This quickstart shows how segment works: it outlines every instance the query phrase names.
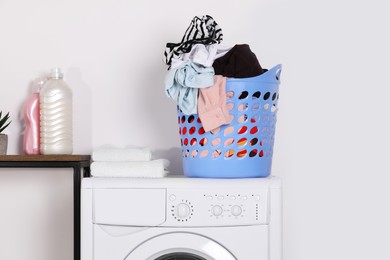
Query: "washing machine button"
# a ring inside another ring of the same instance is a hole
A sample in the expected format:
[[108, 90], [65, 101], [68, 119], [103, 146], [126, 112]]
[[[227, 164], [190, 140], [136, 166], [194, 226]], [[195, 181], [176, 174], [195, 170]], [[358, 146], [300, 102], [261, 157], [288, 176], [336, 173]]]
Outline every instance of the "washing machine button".
[[217, 205], [216, 205], [212, 207], [211, 211], [214, 216], [220, 216], [222, 214], [223, 210], [221, 206]]
[[241, 200], [247, 200], [247, 196], [241, 196]]
[[173, 194], [169, 196], [170, 201], [174, 201], [176, 198], [177, 197]]
[[176, 212], [178, 217], [181, 218], [187, 218], [190, 214], [190, 206], [185, 203], [181, 203], [177, 205], [177, 210]]
[[222, 196], [218, 196], [218, 200], [222, 201], [223, 199], [224, 201], [224, 197]]
[[214, 197], [209, 195], [207, 196], [206, 197], [207, 200], [212, 200], [213, 198]]
[[231, 213], [233, 216], [237, 216], [241, 215], [242, 211], [242, 208], [240, 206], [236, 205], [235, 205], [231, 207]]

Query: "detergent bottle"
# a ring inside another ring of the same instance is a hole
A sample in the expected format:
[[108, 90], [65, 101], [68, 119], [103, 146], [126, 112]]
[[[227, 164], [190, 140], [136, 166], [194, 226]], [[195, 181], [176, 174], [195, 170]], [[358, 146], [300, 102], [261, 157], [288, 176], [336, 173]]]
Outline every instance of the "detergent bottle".
[[40, 114], [41, 118], [40, 129], [40, 144], [41, 154], [47, 155], [48, 154], [72, 154], [73, 150], [73, 144], [72, 103], [72, 92], [70, 88], [63, 79], [63, 74], [59, 68], [52, 69], [47, 81], [43, 86], [40, 92]]
[[41, 88], [45, 82], [45, 78], [39, 78], [34, 80], [31, 87], [32, 93], [27, 99], [25, 103], [23, 108], [23, 112], [25, 124], [25, 128], [23, 140], [23, 150], [26, 155], [40, 155], [40, 111], [39, 92]]

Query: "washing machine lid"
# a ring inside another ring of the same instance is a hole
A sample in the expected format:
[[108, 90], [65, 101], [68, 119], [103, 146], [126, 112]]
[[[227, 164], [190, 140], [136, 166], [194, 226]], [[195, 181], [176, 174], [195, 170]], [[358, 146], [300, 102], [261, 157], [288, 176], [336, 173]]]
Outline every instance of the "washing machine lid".
[[138, 260], [142, 259], [149, 260], [168, 260], [172, 259], [195, 260], [237, 260], [237, 258], [230, 253], [224, 246], [209, 238], [197, 234], [186, 232], [172, 232], [153, 237], [142, 243], [129, 253], [125, 260]]
[[182, 176], [169, 176], [162, 178], [122, 178], [100, 177], [82, 178], [82, 189], [118, 189], [141, 188], [178, 188], [182, 189], [193, 188], [209, 188], [222, 187], [228, 190], [240, 186], [248, 188], [257, 188], [255, 189], [264, 188], [281, 188], [281, 182], [280, 178], [272, 176], [265, 178], [253, 178], [231, 179], [221, 179], [199, 178], [189, 178]]

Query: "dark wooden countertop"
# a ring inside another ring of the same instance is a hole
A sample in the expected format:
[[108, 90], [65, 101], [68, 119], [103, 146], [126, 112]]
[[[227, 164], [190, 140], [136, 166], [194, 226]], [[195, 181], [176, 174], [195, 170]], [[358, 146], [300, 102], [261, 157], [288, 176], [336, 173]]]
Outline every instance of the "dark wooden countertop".
[[42, 162], [56, 162], [54, 161], [63, 162], [73, 162], [86, 161], [90, 161], [92, 156], [88, 155], [0, 155], [0, 161], [24, 162], [35, 162], [33, 161]]

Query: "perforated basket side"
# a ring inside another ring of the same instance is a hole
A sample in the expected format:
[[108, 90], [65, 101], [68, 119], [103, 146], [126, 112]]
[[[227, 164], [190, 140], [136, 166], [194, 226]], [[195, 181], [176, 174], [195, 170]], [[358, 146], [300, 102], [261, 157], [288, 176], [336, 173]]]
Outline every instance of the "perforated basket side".
[[257, 77], [241, 79], [228, 79], [226, 85], [228, 112], [235, 117], [230, 124], [224, 125], [209, 132], [204, 131], [200, 120], [197, 114], [191, 115], [185, 115], [178, 110], [179, 131], [183, 153], [183, 167], [185, 175], [193, 177], [233, 178], [248, 177], [264, 177], [269, 175], [271, 169], [277, 109], [279, 96], [279, 82], [281, 65], [277, 65], [267, 72]]

